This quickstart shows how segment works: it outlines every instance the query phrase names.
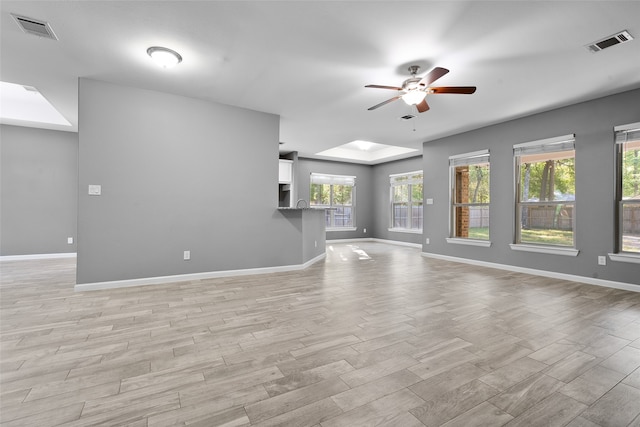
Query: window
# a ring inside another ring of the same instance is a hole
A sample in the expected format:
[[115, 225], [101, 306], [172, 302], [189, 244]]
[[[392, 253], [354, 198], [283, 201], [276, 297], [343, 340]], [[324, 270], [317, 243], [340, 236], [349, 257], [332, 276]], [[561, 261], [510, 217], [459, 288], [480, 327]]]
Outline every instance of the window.
[[640, 255], [640, 122], [630, 125], [616, 127], [617, 169], [617, 203], [618, 219], [617, 223], [618, 235], [618, 252]]
[[350, 176], [328, 175], [311, 173], [310, 206], [326, 208], [326, 225], [327, 229], [355, 229], [355, 176]]
[[423, 220], [423, 175], [422, 170], [403, 174], [390, 175], [391, 222], [390, 226], [390, 230], [403, 231], [421, 231]]
[[[575, 139], [574, 134], [514, 145], [514, 153], [516, 168], [516, 244], [556, 246], [570, 248], [575, 248], [575, 156], [574, 143]], [[575, 256], [578, 252], [566, 253]]]
[[449, 157], [451, 190], [451, 214], [450, 237], [456, 239], [489, 240], [489, 216], [490, 188], [489, 184], [490, 174], [489, 154], [488, 150], [474, 152]]

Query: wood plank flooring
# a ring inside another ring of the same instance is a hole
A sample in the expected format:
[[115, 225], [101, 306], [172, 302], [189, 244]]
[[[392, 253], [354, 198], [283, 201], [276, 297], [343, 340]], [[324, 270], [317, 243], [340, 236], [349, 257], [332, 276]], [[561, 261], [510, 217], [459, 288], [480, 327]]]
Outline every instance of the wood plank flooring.
[[326, 259], [303, 271], [206, 280], [102, 291], [74, 292], [75, 260], [1, 261], [0, 421], [3, 426], [176, 426], [477, 426], [640, 426], [640, 293], [630, 292], [455, 263], [421, 257], [417, 249], [378, 243], [329, 244]]

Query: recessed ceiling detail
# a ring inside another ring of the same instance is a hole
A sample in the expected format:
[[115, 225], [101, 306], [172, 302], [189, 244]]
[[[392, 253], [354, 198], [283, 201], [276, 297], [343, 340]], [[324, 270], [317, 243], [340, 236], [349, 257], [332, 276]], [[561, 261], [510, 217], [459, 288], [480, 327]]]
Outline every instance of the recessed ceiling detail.
[[588, 50], [594, 53], [618, 44], [624, 43], [633, 40], [633, 37], [625, 30], [613, 35], [612, 35], [593, 43], [586, 46]]
[[72, 125], [35, 87], [31, 86], [4, 82], [0, 82], [0, 123], [15, 125], [24, 125], [25, 123], [46, 124], [68, 127]]
[[373, 164], [400, 158], [407, 157], [407, 154], [413, 153], [417, 154], [418, 150], [409, 148], [382, 144], [361, 140], [357, 140], [326, 150], [316, 153], [317, 156], [323, 156], [353, 161], [358, 163]]
[[43, 21], [14, 14], [10, 14], [14, 19], [23, 32], [34, 35], [44, 38], [48, 38], [54, 40], [58, 40], [58, 38], [55, 34], [49, 23]]

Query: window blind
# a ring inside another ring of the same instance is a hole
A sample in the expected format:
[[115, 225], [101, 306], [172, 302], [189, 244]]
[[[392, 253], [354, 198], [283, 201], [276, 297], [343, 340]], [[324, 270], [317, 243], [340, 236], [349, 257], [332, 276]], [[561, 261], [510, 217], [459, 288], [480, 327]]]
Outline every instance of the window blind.
[[454, 167], [470, 165], [482, 163], [488, 163], [490, 158], [489, 150], [483, 150], [479, 151], [451, 156], [449, 158], [449, 164]]
[[575, 134], [571, 134], [562, 136], [517, 144], [513, 145], [514, 155], [518, 156], [548, 153], [563, 151], [574, 150], [575, 148]]
[[355, 176], [349, 176], [333, 175], [312, 173], [310, 179], [311, 184], [319, 184], [340, 185], [344, 185], [355, 186]]
[[401, 174], [394, 174], [389, 176], [391, 185], [414, 184], [422, 184], [423, 180], [423, 171], [415, 171]]
[[615, 142], [618, 144], [626, 143], [627, 142], [640, 141], [640, 123], [632, 123], [634, 124], [625, 125], [614, 128], [615, 132]]

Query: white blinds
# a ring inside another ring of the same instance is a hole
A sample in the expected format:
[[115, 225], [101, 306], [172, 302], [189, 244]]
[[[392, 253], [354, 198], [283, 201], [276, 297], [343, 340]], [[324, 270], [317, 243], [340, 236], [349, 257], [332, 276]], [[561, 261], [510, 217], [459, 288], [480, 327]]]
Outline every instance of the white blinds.
[[449, 164], [454, 167], [461, 166], [477, 164], [482, 163], [488, 163], [490, 157], [488, 148], [487, 150], [484, 150], [468, 153], [451, 156], [449, 158]]
[[517, 144], [513, 146], [514, 151], [514, 155], [518, 156], [566, 151], [575, 149], [575, 134], [571, 134], [562, 136], [529, 142]]
[[355, 176], [349, 176], [335, 175], [323, 174], [311, 173], [310, 180], [311, 184], [319, 184], [340, 185], [344, 185], [355, 186]]
[[625, 125], [614, 128], [615, 132], [615, 142], [618, 144], [626, 143], [627, 142], [640, 141], [640, 123], [632, 123], [634, 124]]
[[414, 184], [422, 184], [423, 180], [423, 171], [416, 171], [412, 172], [398, 174], [394, 174], [389, 176], [391, 185]]

